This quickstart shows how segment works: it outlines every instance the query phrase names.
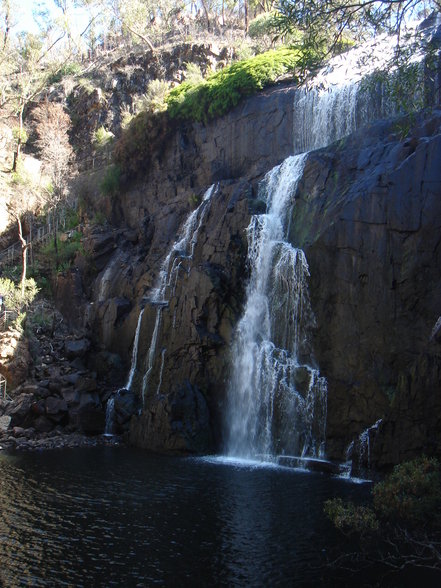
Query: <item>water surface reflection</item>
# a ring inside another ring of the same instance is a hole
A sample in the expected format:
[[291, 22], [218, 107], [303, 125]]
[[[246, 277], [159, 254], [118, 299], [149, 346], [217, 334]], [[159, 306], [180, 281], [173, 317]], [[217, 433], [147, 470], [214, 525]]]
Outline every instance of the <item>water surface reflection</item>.
[[338, 538], [322, 513], [322, 502], [330, 496], [369, 493], [367, 486], [355, 486], [326, 476], [279, 468], [227, 463], [221, 460], [161, 457], [130, 449], [107, 447], [17, 454], [0, 454], [0, 495], [2, 514], [0, 525], [0, 573], [4, 586], [128, 586], [319, 586], [323, 573], [323, 550]]

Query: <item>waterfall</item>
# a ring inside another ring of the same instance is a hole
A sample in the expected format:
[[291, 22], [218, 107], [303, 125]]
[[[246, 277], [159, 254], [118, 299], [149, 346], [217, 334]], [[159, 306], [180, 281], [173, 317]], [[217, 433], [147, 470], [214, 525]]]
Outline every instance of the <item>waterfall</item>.
[[133, 380], [137, 365], [137, 358], [139, 341], [139, 337], [142, 320], [142, 318], [145, 308], [143, 308], [139, 315], [136, 329], [135, 334], [131, 360], [131, 367], [129, 373], [127, 382], [124, 389], [130, 390], [132, 385]]
[[358, 440], [358, 461], [359, 467], [365, 467], [369, 472], [371, 464], [371, 437], [374, 436], [383, 420], [379, 418], [374, 424], [366, 429], [360, 433]]
[[[297, 91], [294, 101], [294, 153], [301, 153], [324, 147], [352, 133], [357, 129], [373, 121], [400, 114], [403, 105], [397, 101], [392, 80], [398, 81], [399, 77], [397, 61], [397, 36], [382, 35], [331, 59], [314, 77], [307, 85]], [[422, 82], [424, 77], [424, 46], [427, 42], [424, 37], [430, 38], [429, 33], [410, 27], [407, 33], [400, 38], [401, 51], [408, 53], [408, 65], [416, 65], [419, 70], [419, 82], [411, 87], [402, 88], [410, 105], [413, 101], [423, 106]], [[392, 82], [392, 86], [388, 89], [388, 82]]]
[[[149, 300], [150, 304], [156, 308], [156, 317], [151, 341], [145, 362], [145, 371], [142, 386], [142, 400], [144, 404], [149, 385], [150, 377], [155, 364], [157, 343], [159, 338], [162, 310], [168, 303], [169, 298], [174, 295], [180, 270], [185, 269], [184, 261], [192, 261], [199, 231], [209, 210], [211, 199], [215, 192], [215, 183], [207, 189], [197, 208], [190, 213], [161, 265], [157, 282], [151, 293]], [[162, 349], [161, 357], [160, 382], [157, 389], [157, 395], [160, 391], [166, 350]], [[184, 271], [190, 272], [190, 268]]]
[[238, 325], [232, 351], [233, 363], [229, 391], [227, 453], [234, 456], [250, 457], [280, 453], [319, 457], [323, 455], [324, 450], [326, 410], [326, 381], [314, 366], [309, 333], [314, 325], [307, 288], [308, 266], [304, 253], [287, 242], [288, 223], [298, 182], [303, 172], [306, 155], [292, 156], [268, 173], [261, 187], [261, 197], [267, 200], [267, 213], [253, 216], [247, 230], [251, 274], [244, 313]]
[[[396, 48], [397, 38], [383, 36], [332, 59], [308, 85], [296, 92], [294, 100], [294, 155], [268, 173], [261, 185], [260, 199], [267, 201], [266, 214], [252, 216], [247, 232], [250, 275], [243, 314], [236, 328], [232, 350], [232, 371], [228, 388], [225, 440], [227, 453], [231, 456], [246, 457], [291, 455], [316, 458], [324, 455], [327, 408], [327, 383], [315, 364], [310, 333], [314, 325], [314, 317], [310, 306], [307, 284], [309, 272], [304, 252], [288, 243], [288, 226], [296, 190], [303, 171], [308, 151], [324, 147], [352, 133], [364, 124], [397, 113], [397, 108], [381, 80], [386, 80], [374, 72], [388, 71]], [[415, 50], [409, 62], [422, 64], [423, 52]], [[405, 41], [413, 49], [416, 39], [414, 30]], [[412, 88], [417, 94], [420, 88]]]
[[105, 427], [104, 434], [107, 436], [112, 436], [114, 432], [115, 403], [115, 399], [113, 395], [108, 399], [106, 406]]

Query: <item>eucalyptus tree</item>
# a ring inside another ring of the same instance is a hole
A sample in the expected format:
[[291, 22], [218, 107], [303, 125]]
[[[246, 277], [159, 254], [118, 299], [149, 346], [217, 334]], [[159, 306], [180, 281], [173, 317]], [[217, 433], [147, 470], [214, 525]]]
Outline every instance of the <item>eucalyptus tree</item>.
[[441, 6], [441, 0], [337, 0], [279, 0], [277, 6], [279, 14], [278, 25], [280, 32], [286, 33], [293, 27], [303, 29], [305, 42], [317, 46], [326, 42], [333, 48], [339, 41], [344, 33], [356, 39], [361, 39], [379, 32], [394, 32], [399, 34], [406, 20], [427, 15], [430, 10], [439, 10]]

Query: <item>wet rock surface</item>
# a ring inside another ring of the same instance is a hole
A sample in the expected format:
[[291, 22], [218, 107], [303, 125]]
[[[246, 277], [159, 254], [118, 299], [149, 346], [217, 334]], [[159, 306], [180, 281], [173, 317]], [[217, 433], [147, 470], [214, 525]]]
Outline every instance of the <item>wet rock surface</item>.
[[440, 435], [441, 393], [439, 376], [441, 348], [431, 334], [440, 313], [439, 301], [441, 292], [439, 251], [441, 207], [439, 188], [441, 181], [441, 112], [431, 111], [418, 118], [409, 136], [401, 140], [397, 123], [378, 123], [355, 134], [337, 145], [310, 155], [295, 206], [291, 231], [293, 242], [305, 250], [310, 266], [310, 294], [317, 321], [315, 344], [318, 364], [328, 380], [328, 456], [342, 459], [350, 441], [381, 418], [382, 422], [370, 445], [369, 467], [385, 468], [426, 451], [441, 455]]

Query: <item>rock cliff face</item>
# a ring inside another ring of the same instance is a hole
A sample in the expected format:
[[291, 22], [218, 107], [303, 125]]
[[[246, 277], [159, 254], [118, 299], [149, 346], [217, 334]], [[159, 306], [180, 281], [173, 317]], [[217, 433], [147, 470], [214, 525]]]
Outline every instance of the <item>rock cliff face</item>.
[[[205, 126], [196, 124], [181, 128], [151, 164], [145, 179], [125, 189], [113, 203], [113, 217], [119, 222], [113, 233], [91, 235], [89, 244], [98, 274], [91, 288], [95, 298], [84, 313], [94, 333], [95, 343], [122, 356], [129, 372], [134, 337], [141, 309], [145, 308], [142, 318], [132, 389], [141, 397], [144, 378], [144, 410], [131, 421], [131, 441], [154, 450], [197, 452], [217, 450], [222, 446], [222, 423], [229, 368], [232, 335], [243, 306], [247, 276], [245, 231], [251, 214], [263, 212], [256, 187], [263, 174], [291, 154], [294, 142], [293, 107], [294, 88], [279, 86], [245, 102], [228, 115]], [[366, 429], [382, 419], [372, 436], [369, 451], [370, 465], [383, 468], [423, 451], [440, 454], [441, 398], [441, 349], [436, 324], [441, 312], [440, 238], [441, 212], [441, 112], [434, 110], [421, 113], [404, 139], [399, 135], [403, 126], [394, 121], [379, 122], [309, 156], [296, 195], [290, 232], [291, 243], [304, 249], [310, 266], [310, 297], [317, 324], [314, 343], [317, 362], [328, 383], [327, 456], [344, 460], [348, 445]], [[190, 214], [211, 184], [216, 186], [196, 239], [192, 256], [182, 255], [157, 323], [158, 305], [152, 303], [151, 292], [158, 282], [162, 264]]]
[[393, 122], [378, 123], [357, 133], [328, 149], [312, 153], [309, 158], [293, 214], [292, 239], [305, 250], [310, 266], [310, 292], [318, 326], [315, 341], [318, 364], [328, 380], [328, 456], [341, 457], [350, 440], [379, 419], [383, 419], [371, 444], [371, 465], [385, 467], [424, 451], [440, 453], [441, 388], [438, 378], [441, 349], [432, 331], [439, 316], [440, 278], [439, 272], [441, 156], [440, 112], [429, 112], [420, 117], [408, 138], [401, 140]]

